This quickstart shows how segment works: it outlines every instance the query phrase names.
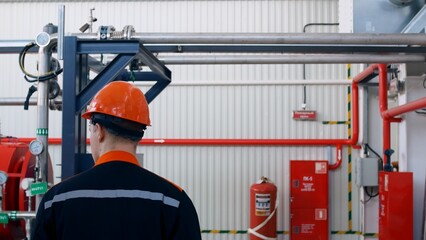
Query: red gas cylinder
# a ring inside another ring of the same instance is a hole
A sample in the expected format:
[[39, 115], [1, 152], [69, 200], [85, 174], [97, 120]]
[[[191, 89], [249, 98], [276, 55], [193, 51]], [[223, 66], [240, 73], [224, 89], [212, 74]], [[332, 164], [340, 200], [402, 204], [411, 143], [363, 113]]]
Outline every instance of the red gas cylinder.
[[[34, 169], [36, 161], [35, 156], [30, 153], [27, 143], [23, 143], [13, 139], [2, 139], [0, 142], [0, 170], [7, 173], [8, 177], [7, 181], [3, 188], [3, 194], [2, 209], [5, 211], [28, 211], [28, 198], [20, 185], [22, 180], [25, 178], [34, 178]], [[0, 239], [4, 240], [13, 239], [25, 239], [25, 223], [22, 219], [17, 221], [9, 221], [7, 225], [0, 224]], [[50, 163], [50, 156], [49, 159], [48, 173], [52, 173], [52, 167]], [[35, 211], [35, 200], [33, 196], [32, 205], [32, 210]], [[52, 182], [53, 177], [49, 174], [49, 182]]]
[[259, 181], [251, 186], [250, 191], [250, 229], [247, 230], [250, 235], [250, 240], [271, 239], [276, 239], [277, 219], [276, 213], [277, 207], [277, 187], [265, 177], [262, 177]]

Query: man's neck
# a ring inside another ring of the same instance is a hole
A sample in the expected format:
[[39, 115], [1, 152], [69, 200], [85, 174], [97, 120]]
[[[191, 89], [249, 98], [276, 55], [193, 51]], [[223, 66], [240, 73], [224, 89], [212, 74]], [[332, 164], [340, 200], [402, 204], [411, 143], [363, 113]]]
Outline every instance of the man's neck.
[[108, 140], [100, 144], [100, 156], [101, 156], [107, 152], [112, 151], [125, 151], [130, 153], [134, 155], [136, 155], [136, 147], [138, 147], [131, 142], [125, 141], [108, 141]]

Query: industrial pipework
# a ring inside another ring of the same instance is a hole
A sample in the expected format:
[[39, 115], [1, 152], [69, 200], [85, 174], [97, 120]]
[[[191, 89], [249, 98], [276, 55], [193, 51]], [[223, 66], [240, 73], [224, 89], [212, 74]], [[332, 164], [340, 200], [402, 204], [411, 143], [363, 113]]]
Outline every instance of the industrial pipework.
[[369, 77], [370, 75], [375, 74], [375, 71], [378, 70], [379, 76], [379, 108], [380, 114], [382, 118], [383, 124], [383, 141], [382, 154], [386, 156], [384, 161], [384, 165], [385, 169], [391, 170], [392, 169], [390, 160], [387, 154], [384, 153], [388, 152], [389, 154], [391, 134], [391, 130], [390, 126], [391, 122], [401, 122], [403, 119], [394, 117], [413, 111], [420, 109], [426, 108], [426, 97], [395, 107], [391, 109], [388, 109], [387, 72], [387, 64], [374, 64], [367, 68], [353, 79], [353, 83], [354, 82], [360, 83]]

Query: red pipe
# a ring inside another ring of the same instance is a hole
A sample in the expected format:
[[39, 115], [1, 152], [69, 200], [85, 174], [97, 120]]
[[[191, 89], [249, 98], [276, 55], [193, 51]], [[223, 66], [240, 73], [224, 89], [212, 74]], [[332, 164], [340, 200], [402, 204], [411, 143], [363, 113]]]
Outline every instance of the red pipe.
[[[380, 113], [383, 120], [383, 154], [388, 149], [390, 149], [391, 130], [390, 126], [391, 122], [401, 122], [402, 118], [394, 118], [397, 116], [408, 112], [417, 110], [422, 108], [426, 108], [426, 97], [411, 102], [388, 110], [387, 80], [387, 64], [373, 64], [366, 69], [361, 73], [356, 76], [353, 80], [355, 82], [360, 82], [373, 73], [377, 68], [379, 72], [379, 103]], [[384, 165], [388, 164], [389, 159], [385, 158]]]
[[140, 143], [147, 145], [155, 145], [159, 144], [170, 145], [329, 145], [344, 144], [348, 144], [349, 140], [335, 139], [143, 139]]
[[[332, 170], [338, 169], [341, 165], [342, 159], [342, 144], [336, 144], [336, 142], [342, 142], [342, 139], [329, 139], [324, 141], [320, 140], [310, 139], [275, 139], [277, 140], [269, 139], [201, 139], [144, 139], [140, 141], [140, 144], [145, 145], [209, 145], [207, 146], [216, 145], [275, 145], [336, 145], [336, 163], [329, 165], [329, 169]], [[29, 143], [35, 138], [3, 138], [0, 142], [12, 142]], [[49, 138], [48, 143], [52, 145], [58, 145], [62, 143], [62, 138]], [[90, 139], [87, 139], [86, 143], [90, 145]]]
[[352, 88], [352, 98], [353, 108], [351, 120], [351, 123], [353, 127], [352, 131], [352, 138], [349, 140], [348, 145], [353, 145], [351, 146], [357, 145], [358, 141], [359, 131], [359, 95], [358, 82], [353, 81], [351, 86]]
[[[322, 146], [327, 145], [356, 145], [358, 141], [359, 129], [359, 119], [358, 84], [362, 79], [358, 75], [352, 83], [352, 97], [351, 97], [353, 105], [351, 122], [352, 130], [352, 134], [350, 139], [144, 139], [139, 143], [146, 145], [218, 145], [318, 145]], [[1, 139], [1, 142], [7, 141], [8, 142], [19, 141], [28, 143], [34, 139], [32, 138], [21, 138], [19, 139]], [[59, 138], [49, 138], [48, 143], [53, 144], [61, 144], [62, 140]], [[367, 76], [370, 74], [364, 74]]]
[[[358, 113], [359, 109], [358, 94], [358, 82], [352, 82], [352, 97], [353, 107], [351, 123], [352, 127], [352, 138], [348, 139], [144, 139], [139, 143], [146, 145], [217, 145], [337, 145], [356, 145], [358, 140], [359, 130], [359, 124]], [[13, 142], [17, 141], [30, 143], [34, 138], [2, 138], [0, 142]], [[51, 144], [61, 144], [62, 140], [59, 138], [49, 138], [48, 143]], [[86, 142], [89, 143], [89, 138]]]
[[[320, 146], [329, 145], [336, 145], [336, 154], [338, 157], [335, 164], [331, 165], [331, 169], [337, 169], [341, 164], [341, 149], [342, 145], [356, 145], [358, 141], [359, 129], [359, 122], [358, 115], [359, 117], [358, 87], [358, 81], [352, 81], [352, 100], [353, 106], [351, 123], [352, 127], [352, 134], [350, 139], [143, 139], [139, 144], [148, 145], [223, 145], [231, 146], [240, 145], [273, 145], [277, 146], [282, 145], [316, 145]], [[16, 142], [18, 141], [26, 143], [31, 142], [35, 138], [18, 138], [20, 139], [12, 138], [2, 138], [0, 142]], [[62, 139], [58, 138], [48, 138], [48, 144], [62, 144]], [[87, 143], [90, 144], [89, 139], [87, 139]], [[362, 82], [362, 79], [358, 80]]]
[[[383, 117], [382, 113], [388, 109], [387, 87], [387, 66], [384, 64], [378, 64], [377, 67], [379, 70], [379, 103], [380, 113], [382, 117], [383, 121], [383, 154], [388, 149], [390, 149], [391, 145], [390, 143], [391, 133], [390, 119], [388, 118]], [[386, 156], [384, 163], [385, 165], [388, 164], [388, 160]]]
[[382, 116], [386, 118], [391, 118], [402, 114], [420, 109], [426, 108], [426, 97], [419, 99], [416, 100], [394, 108], [386, 110], [387, 111], [382, 112]]
[[[383, 155], [386, 149], [390, 149], [390, 135], [391, 137], [390, 128], [390, 122], [399, 122], [402, 120], [391, 117], [387, 117], [383, 114], [388, 110], [387, 89], [387, 64], [374, 64], [371, 65], [353, 79], [353, 81], [358, 83], [364, 80], [365, 78], [374, 73], [375, 69], [379, 71], [379, 105], [380, 113], [382, 117], [383, 121]], [[387, 158], [385, 158], [384, 164], [386, 165]]]
[[340, 145], [336, 145], [336, 163], [332, 164], [329, 165], [329, 169], [332, 170], [334, 170], [340, 167], [342, 162], [342, 146]]
[[378, 65], [376, 64], [372, 64], [374, 65], [371, 65], [362, 72], [358, 74], [358, 75], [353, 78], [353, 84], [354, 82], [358, 84], [359, 83], [366, 79], [369, 75], [373, 74], [374, 72], [378, 67]]
[[[321, 146], [330, 145], [348, 145], [350, 139], [346, 140], [340, 139], [142, 139], [139, 144], [146, 145], [212, 145], [217, 145], [215, 146], [224, 145], [230, 146], [235, 145], [251, 145], [249, 146], [258, 145], [317, 145]], [[36, 138], [14, 138], [16, 139], [3, 138], [0, 142], [18, 142], [29, 143]], [[54, 145], [58, 145], [62, 143], [62, 138], [49, 138], [47, 143]], [[90, 144], [89, 138], [86, 143]]]

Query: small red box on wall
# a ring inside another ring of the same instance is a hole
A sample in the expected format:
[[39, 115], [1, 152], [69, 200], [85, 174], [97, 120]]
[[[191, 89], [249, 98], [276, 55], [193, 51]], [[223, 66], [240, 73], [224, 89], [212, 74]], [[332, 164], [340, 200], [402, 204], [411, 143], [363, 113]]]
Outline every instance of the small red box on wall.
[[381, 240], [406, 239], [409, 240], [413, 239], [413, 174], [410, 172], [379, 172], [379, 238]]
[[328, 161], [312, 161], [292, 160], [290, 163], [290, 217], [290, 239], [295, 240], [324, 240], [328, 239], [329, 234], [328, 221]]
[[315, 121], [317, 116], [316, 111], [302, 110], [296, 110], [298, 111], [293, 111], [293, 118], [294, 120], [311, 121]]

